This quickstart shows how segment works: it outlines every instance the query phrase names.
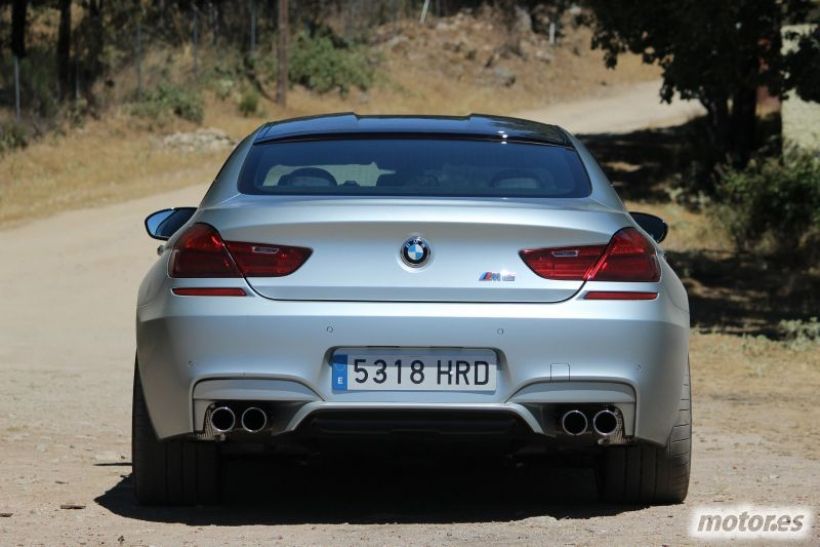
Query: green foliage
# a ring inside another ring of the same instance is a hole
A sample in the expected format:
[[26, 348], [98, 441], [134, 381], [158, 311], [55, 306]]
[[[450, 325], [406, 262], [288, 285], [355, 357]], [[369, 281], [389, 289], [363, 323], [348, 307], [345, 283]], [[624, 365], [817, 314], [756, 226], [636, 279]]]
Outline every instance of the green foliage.
[[816, 26], [812, 32], [802, 35], [791, 33], [791, 38], [795, 39], [799, 37], [798, 46], [795, 50], [789, 53], [787, 57], [790, 61], [791, 68], [789, 76], [789, 85], [794, 87], [797, 93], [802, 100], [820, 102], [820, 26]]
[[339, 45], [335, 43], [330, 36], [324, 35], [310, 36], [302, 32], [294, 39], [289, 61], [289, 78], [291, 82], [301, 84], [320, 93], [324, 93], [337, 89], [344, 95], [353, 87], [367, 89], [373, 84], [375, 72], [375, 62], [368, 57], [366, 49], [360, 46]]
[[260, 104], [259, 106], [260, 97], [258, 92], [248, 86], [241, 95], [238, 105], [238, 109], [243, 116], [248, 117], [259, 114], [260, 110]]
[[740, 86], [750, 83], [757, 85], [780, 83], [780, 50], [770, 41], [780, 42], [779, 31], [785, 9], [802, 13], [808, 7], [808, 0], [787, 0], [784, 7], [777, 0], [722, 2], [703, 0], [681, 0], [673, 2], [658, 2], [654, 0], [640, 0], [624, 3], [605, 0], [589, 0], [595, 14], [593, 46], [604, 49], [606, 65], [614, 68], [619, 54], [628, 51], [641, 54], [645, 63], [657, 63], [663, 70], [664, 81], [661, 93], [664, 100], [670, 101], [677, 91], [685, 98], [702, 99], [720, 95], [729, 96]]
[[[30, 47], [27, 57], [22, 59], [19, 64], [21, 106], [24, 111], [41, 119], [49, 120], [55, 117], [59, 111], [57, 97], [57, 83], [54, 68], [53, 55], [45, 49], [38, 47]], [[5, 93], [0, 98], [0, 102], [4, 102], [11, 109], [14, 105], [13, 61], [11, 56], [0, 56], [0, 87]]]
[[[240, 82], [244, 79], [245, 73], [242, 65], [241, 56], [238, 52], [231, 50], [214, 52], [216, 51], [203, 50], [202, 55], [200, 72], [198, 78], [201, 85], [212, 92], [222, 102], [233, 98], [238, 90]], [[215, 61], [211, 57], [214, 53], [218, 54]]]
[[0, 155], [6, 151], [12, 150], [25, 147], [28, 143], [28, 137], [24, 127], [20, 124], [13, 122], [0, 123]]
[[628, 2], [614, 2], [610, 0], [588, 0], [588, 5], [595, 11], [593, 46], [604, 50], [606, 66], [614, 67], [620, 54], [626, 52], [640, 54], [645, 62], [658, 64], [663, 72], [662, 99], [670, 102], [676, 93], [685, 99], [698, 99], [707, 111], [709, 145], [721, 161], [728, 159], [736, 168], [745, 166], [756, 146], [756, 100], [758, 88], [766, 86], [774, 96], [780, 96], [796, 85], [803, 97], [812, 96], [804, 90], [811, 86], [820, 70], [820, 56], [808, 48], [817, 43], [807, 39], [800, 42], [800, 51], [785, 56], [781, 54], [782, 45], [781, 28], [785, 20], [804, 20], [813, 3], [809, 0], [738, 0], [729, 2], [708, 0], [678, 0], [671, 2], [652, 0], [635, 0]]
[[797, 319], [793, 320], [781, 320], [778, 325], [779, 331], [792, 349], [807, 349], [811, 348], [820, 342], [820, 323], [817, 317], [812, 317], [805, 321]]
[[71, 102], [64, 110], [64, 117], [72, 127], [80, 127], [84, 125], [86, 117], [89, 113], [89, 106], [87, 102], [83, 97], [79, 99]]
[[56, 87], [56, 80], [54, 76], [53, 63], [43, 58], [45, 55], [38, 51], [39, 55], [27, 58], [21, 63], [22, 85], [21, 95], [25, 98], [28, 104], [28, 108], [43, 118], [48, 119], [55, 117], [59, 109], [55, 91]]
[[236, 81], [230, 78], [222, 77], [221, 78], [215, 79], [210, 82], [210, 86], [213, 90], [214, 94], [219, 100], [224, 101], [231, 97], [233, 91], [236, 86]]
[[140, 117], [151, 119], [162, 123], [170, 114], [198, 124], [202, 122], [204, 115], [204, 108], [201, 94], [197, 91], [176, 86], [169, 83], [161, 83], [158, 87], [145, 93], [142, 100], [133, 105], [132, 113]]
[[725, 170], [718, 184], [718, 198], [721, 204], [716, 211], [718, 221], [726, 227], [737, 248], [743, 250], [753, 250], [768, 245], [775, 252], [790, 255], [798, 261], [812, 261], [816, 258], [818, 245], [820, 241], [820, 157], [814, 152], [792, 147], [786, 147], [782, 161], [771, 159], [751, 162], [744, 170]]

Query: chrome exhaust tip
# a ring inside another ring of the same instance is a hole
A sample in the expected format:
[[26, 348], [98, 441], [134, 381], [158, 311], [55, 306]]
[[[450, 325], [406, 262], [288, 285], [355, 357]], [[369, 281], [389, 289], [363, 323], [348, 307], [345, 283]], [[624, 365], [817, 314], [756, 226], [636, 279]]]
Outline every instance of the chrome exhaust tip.
[[258, 407], [248, 407], [242, 414], [240, 422], [242, 427], [246, 432], [255, 433], [262, 431], [267, 426], [268, 418], [265, 411]]
[[618, 431], [620, 420], [618, 414], [608, 409], [604, 409], [596, 413], [592, 421], [594, 431], [598, 434], [607, 437], [613, 435]]
[[579, 436], [586, 432], [588, 427], [588, 420], [584, 413], [578, 410], [570, 410], [563, 415], [561, 419], [561, 425], [564, 432], [571, 436]]
[[236, 423], [236, 417], [234, 411], [230, 408], [226, 406], [222, 406], [214, 409], [210, 415], [210, 424], [213, 430], [218, 433], [227, 433], [234, 430]]

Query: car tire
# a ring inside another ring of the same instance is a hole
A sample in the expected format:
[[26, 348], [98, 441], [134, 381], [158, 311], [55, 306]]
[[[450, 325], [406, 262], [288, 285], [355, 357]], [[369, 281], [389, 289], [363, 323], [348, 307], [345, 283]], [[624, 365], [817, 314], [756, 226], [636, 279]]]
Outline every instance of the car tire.
[[138, 368], [136, 365], [133, 386], [132, 429], [132, 475], [135, 496], [141, 505], [201, 505], [217, 503], [219, 499], [220, 471], [220, 460], [217, 448], [213, 443], [177, 439], [161, 441], [157, 438], [146, 407]]
[[691, 422], [692, 424], [690, 374], [687, 366], [679, 407], [677, 420], [670, 433], [665, 446], [646, 444], [607, 447], [598, 463], [597, 474], [599, 495], [603, 501], [615, 503], [642, 504], [675, 504], [683, 502], [687, 496], [690, 476], [691, 460]]

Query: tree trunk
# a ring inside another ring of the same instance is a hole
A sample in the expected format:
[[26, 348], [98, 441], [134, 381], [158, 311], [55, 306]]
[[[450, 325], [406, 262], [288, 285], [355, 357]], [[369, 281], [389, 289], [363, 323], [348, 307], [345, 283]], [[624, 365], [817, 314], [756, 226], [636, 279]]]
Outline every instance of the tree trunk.
[[22, 60], [26, 55], [26, 21], [28, 0], [13, 0], [12, 7], [11, 49], [14, 56]]
[[707, 111], [706, 122], [707, 120], [706, 136], [708, 146], [704, 147], [704, 154], [709, 156], [700, 159], [706, 163], [705, 167], [709, 172], [716, 165], [726, 161], [729, 153], [729, 98], [721, 92], [705, 92], [699, 99]]
[[91, 29], [88, 48], [88, 56], [83, 77], [84, 91], [89, 104], [94, 104], [94, 98], [91, 93], [91, 87], [96, 79], [102, 72], [102, 63], [101, 58], [104, 42], [104, 27], [102, 18], [103, 0], [89, 0], [87, 4], [88, 16]]
[[729, 152], [732, 164], [736, 168], [742, 168], [747, 165], [756, 146], [756, 140], [757, 118], [756, 114], [757, 96], [757, 86], [752, 86], [736, 90], [732, 99], [732, 108], [729, 123]]
[[730, 98], [721, 92], [701, 96], [701, 102], [707, 110], [707, 131], [708, 147], [704, 148], [710, 152], [709, 157], [701, 159], [707, 162], [707, 169], [721, 163], [727, 163], [736, 168], [742, 168], [747, 165], [757, 146], [757, 86], [752, 84], [747, 87], [737, 88]]
[[15, 120], [18, 124], [20, 122], [21, 114], [20, 89], [19, 59], [17, 55], [13, 55], [13, 64], [15, 96]]
[[143, 55], [142, 48], [142, 15], [139, 11], [137, 14], [137, 20], [135, 24], [136, 29], [135, 36], [135, 59], [137, 82], [137, 94], [138, 100], [142, 100], [143, 94], [143, 82], [142, 59]]
[[419, 21], [420, 23], [424, 23], [426, 19], [427, 14], [429, 10], [430, 0], [425, 0], [423, 5], [422, 8]]
[[90, 8], [89, 14], [93, 30], [94, 30], [94, 41], [92, 54], [95, 56], [93, 60], [99, 68], [101, 62], [100, 58], [104, 45], [104, 35], [103, 10], [104, 0], [90, 0], [89, 4]]
[[278, 70], [277, 83], [276, 102], [285, 108], [286, 104], [286, 99], [288, 84], [288, 39], [289, 31], [288, 0], [278, 0], [278, 17], [277, 30], [278, 34], [277, 53], [277, 66]]
[[192, 5], [191, 9], [192, 11], [192, 33], [191, 37], [192, 51], [192, 64], [193, 72], [195, 79], [198, 75], [198, 53], [199, 31], [199, 10], [196, 5]]
[[257, 39], [256, 34], [257, 18], [256, 9], [256, 5], [255, 0], [249, 0], [250, 22], [250, 41], [249, 45], [250, 53], [253, 54], [255, 53]]
[[212, 45], [217, 45], [220, 40], [223, 26], [223, 14], [221, 1], [217, 0], [210, 5], [213, 11], [212, 16]]
[[71, 85], [71, 71], [70, 56], [71, 34], [71, 0], [60, 0], [59, 4], [60, 16], [57, 45], [56, 58], [59, 93], [60, 100], [64, 100], [70, 91]]
[[18, 123], [21, 117], [21, 105], [20, 61], [26, 54], [26, 30], [27, 0], [14, 0], [12, 6], [12, 25], [11, 48], [13, 56], [14, 68], [15, 104], [15, 118]]

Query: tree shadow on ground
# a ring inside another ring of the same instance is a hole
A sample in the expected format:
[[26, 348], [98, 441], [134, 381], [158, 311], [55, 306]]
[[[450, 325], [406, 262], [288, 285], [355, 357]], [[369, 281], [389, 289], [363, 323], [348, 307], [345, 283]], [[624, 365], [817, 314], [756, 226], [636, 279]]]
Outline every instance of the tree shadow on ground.
[[585, 144], [598, 161], [622, 199], [652, 203], [665, 203], [670, 201], [670, 182], [693, 164], [695, 158], [687, 145], [698, 121], [696, 120], [678, 126], [656, 129], [648, 129], [619, 134], [607, 133], [579, 135], [579, 139]]
[[[690, 301], [692, 326], [702, 331], [735, 334], [763, 335], [772, 338], [782, 338], [781, 320], [805, 319], [818, 315], [820, 308], [820, 277], [816, 269], [801, 267], [777, 257], [699, 249], [683, 251], [666, 251], [667, 258], [686, 286]], [[622, 198], [629, 201], [661, 204], [670, 202], [675, 189], [696, 173], [695, 166], [705, 152], [703, 146], [697, 144], [697, 135], [702, 134], [702, 120], [696, 119], [674, 127], [641, 130], [623, 134], [592, 134], [579, 136], [597, 159]], [[762, 131], [771, 131], [772, 119], [761, 123]]]
[[784, 333], [780, 326], [782, 320], [803, 320], [817, 316], [820, 309], [820, 275], [805, 268], [796, 268], [775, 258], [736, 253], [699, 250], [683, 252], [666, 251], [666, 255], [669, 262], [684, 282], [689, 295], [692, 326], [703, 332], [716, 332], [730, 334], [762, 335], [775, 339], [782, 338]]
[[594, 477], [591, 469], [559, 467], [544, 463], [511, 464], [502, 460], [448, 455], [411, 460], [373, 453], [366, 460], [345, 458], [306, 465], [293, 461], [262, 457], [228, 460], [223, 473], [223, 504], [211, 507], [145, 507], [135, 504], [130, 474], [95, 500], [102, 506], [120, 516], [148, 521], [206, 525], [235, 526], [249, 524], [337, 524], [438, 523], [512, 521], [538, 516], [584, 519], [634, 510], [640, 507], [604, 505], [597, 502]]

